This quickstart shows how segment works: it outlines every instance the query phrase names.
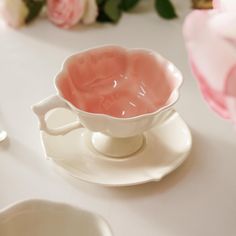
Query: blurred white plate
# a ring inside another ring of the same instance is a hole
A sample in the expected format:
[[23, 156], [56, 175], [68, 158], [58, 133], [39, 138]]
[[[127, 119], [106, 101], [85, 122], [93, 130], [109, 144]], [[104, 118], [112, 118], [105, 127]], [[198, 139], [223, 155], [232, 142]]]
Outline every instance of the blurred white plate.
[[44, 200], [29, 200], [14, 204], [0, 211], [0, 235], [3, 236], [80, 236], [112, 236], [111, 230], [106, 222], [99, 216], [87, 211], [79, 209], [79, 208], [62, 203], [58, 203]]

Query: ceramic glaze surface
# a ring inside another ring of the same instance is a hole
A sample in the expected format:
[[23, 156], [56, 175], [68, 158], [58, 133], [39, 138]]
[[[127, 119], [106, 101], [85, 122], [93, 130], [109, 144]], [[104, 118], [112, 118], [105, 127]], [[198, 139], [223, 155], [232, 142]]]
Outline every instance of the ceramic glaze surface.
[[[91, 137], [92, 133], [84, 128], [75, 130], [65, 135], [57, 136], [50, 135], [45, 132], [41, 132], [41, 136], [46, 157], [50, 159], [57, 172], [65, 177], [70, 181], [82, 180], [93, 183], [109, 186], [127, 186], [139, 184], [152, 181], [159, 181], [165, 176], [173, 171], [185, 161], [191, 149], [192, 143], [191, 133], [185, 122], [178, 113], [174, 112], [169, 116], [161, 126], [156, 126], [144, 134], [145, 142], [142, 148], [131, 156], [124, 158], [112, 158], [104, 155], [96, 151], [91, 144]], [[53, 111], [48, 118], [47, 121], [50, 126], [60, 125], [65, 122], [71, 122], [74, 118], [72, 113], [63, 109]]]
[[[63, 65], [62, 71], [56, 76], [55, 83], [57, 94], [49, 97], [41, 101], [32, 107], [39, 119], [40, 123], [40, 129], [52, 135], [64, 135], [75, 129], [84, 127], [93, 132], [99, 132], [114, 138], [127, 138], [139, 135], [156, 125], [161, 125], [170, 112], [172, 107], [179, 97], [179, 89], [183, 81], [180, 71], [170, 62], [155, 52], [147, 49], [128, 49], [116, 46], [105, 46], [84, 51], [71, 56], [67, 59]], [[55, 129], [51, 129], [47, 127], [45, 116], [51, 110], [56, 108], [63, 108], [73, 111], [78, 117], [77, 121]]]
[[89, 212], [77, 208], [66, 204], [47, 201], [45, 200], [30, 200], [18, 203], [4, 210], [0, 211], [0, 235], [3, 236], [80, 236], [112, 236], [111, 232], [107, 224], [101, 217]]
[[161, 108], [170, 104], [170, 97], [173, 91], [181, 82], [174, 77], [173, 72], [175, 69], [173, 65], [159, 56], [150, 51], [141, 49], [133, 50], [129, 50], [119, 47], [111, 46], [98, 48], [83, 52], [73, 56], [65, 63], [63, 71], [58, 75], [56, 85], [60, 95], [72, 104], [78, 109], [92, 113], [104, 114], [120, 118], [127, 118], [154, 112]]

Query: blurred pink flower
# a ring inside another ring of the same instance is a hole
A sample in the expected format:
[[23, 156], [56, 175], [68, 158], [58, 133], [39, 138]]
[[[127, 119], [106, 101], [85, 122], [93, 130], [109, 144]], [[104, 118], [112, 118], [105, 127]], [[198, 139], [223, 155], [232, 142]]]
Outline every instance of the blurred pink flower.
[[12, 27], [17, 28], [25, 24], [26, 17], [28, 16], [28, 9], [26, 5], [23, 0], [2, 0], [0, 3], [0, 15], [7, 24]]
[[56, 25], [62, 28], [69, 28], [75, 25], [81, 20], [84, 13], [85, 7], [85, 1], [87, 0], [47, 0], [47, 5], [48, 9], [47, 10], [49, 19]]
[[203, 95], [208, 103], [221, 117], [232, 120], [236, 124], [236, 0], [216, 0], [214, 3], [214, 9], [206, 11], [196, 10], [189, 14], [185, 21], [184, 28], [183, 30], [190, 61], [193, 73], [199, 83]]
[[235, 11], [236, 9], [236, 5], [235, 0], [213, 0], [213, 5], [215, 9], [218, 9], [226, 11]]

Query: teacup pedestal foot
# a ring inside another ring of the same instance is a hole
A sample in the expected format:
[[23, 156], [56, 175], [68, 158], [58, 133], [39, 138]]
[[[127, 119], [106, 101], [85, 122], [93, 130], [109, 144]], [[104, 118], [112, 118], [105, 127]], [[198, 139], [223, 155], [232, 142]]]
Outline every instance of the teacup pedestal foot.
[[144, 141], [144, 137], [142, 134], [136, 136], [124, 138], [115, 138], [104, 134], [102, 133], [96, 132], [92, 134], [91, 142], [95, 150], [109, 157], [120, 158], [126, 157], [130, 156], [135, 153], [142, 148], [145, 142]]

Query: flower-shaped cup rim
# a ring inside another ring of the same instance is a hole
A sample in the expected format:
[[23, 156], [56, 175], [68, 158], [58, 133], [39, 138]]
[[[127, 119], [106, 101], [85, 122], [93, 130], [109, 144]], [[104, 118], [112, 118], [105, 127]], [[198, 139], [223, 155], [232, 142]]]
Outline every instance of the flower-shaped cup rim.
[[[165, 110], [166, 110], [174, 105], [178, 100], [180, 96], [180, 94], [179, 90], [183, 83], [183, 76], [179, 69], [170, 61], [164, 57], [160, 54], [153, 50], [145, 48], [129, 48], [116, 45], [109, 45], [111, 44], [107, 45], [98, 46], [83, 50], [73, 54], [66, 58], [62, 64], [61, 69], [57, 74], [54, 79], [54, 86], [56, 90], [58, 96], [65, 102], [70, 105], [73, 109], [73, 110], [78, 111], [85, 115], [90, 116], [94, 116], [101, 117], [106, 119], [110, 119], [120, 121], [137, 120], [152, 116], [154, 116]], [[171, 65], [175, 70], [177, 72], [178, 76], [174, 75], [173, 76], [176, 80], [180, 80], [179, 81], [171, 93], [171, 94], [167, 100], [171, 98], [174, 93], [175, 97], [171, 103], [158, 109], [153, 112], [150, 112], [135, 116], [125, 118], [112, 116], [107, 114], [99, 113], [88, 112], [78, 108], [78, 107], [74, 106], [73, 104], [63, 97], [57, 85], [61, 77], [65, 72], [66, 71], [68, 66], [73, 59], [77, 56], [93, 50], [104, 48], [108, 48], [106, 47], [111, 47], [125, 50], [126, 52], [138, 50], [149, 53], [153, 55], [154, 55], [157, 60], [162, 60], [166, 62], [166, 67], [167, 69], [167, 65]]]

